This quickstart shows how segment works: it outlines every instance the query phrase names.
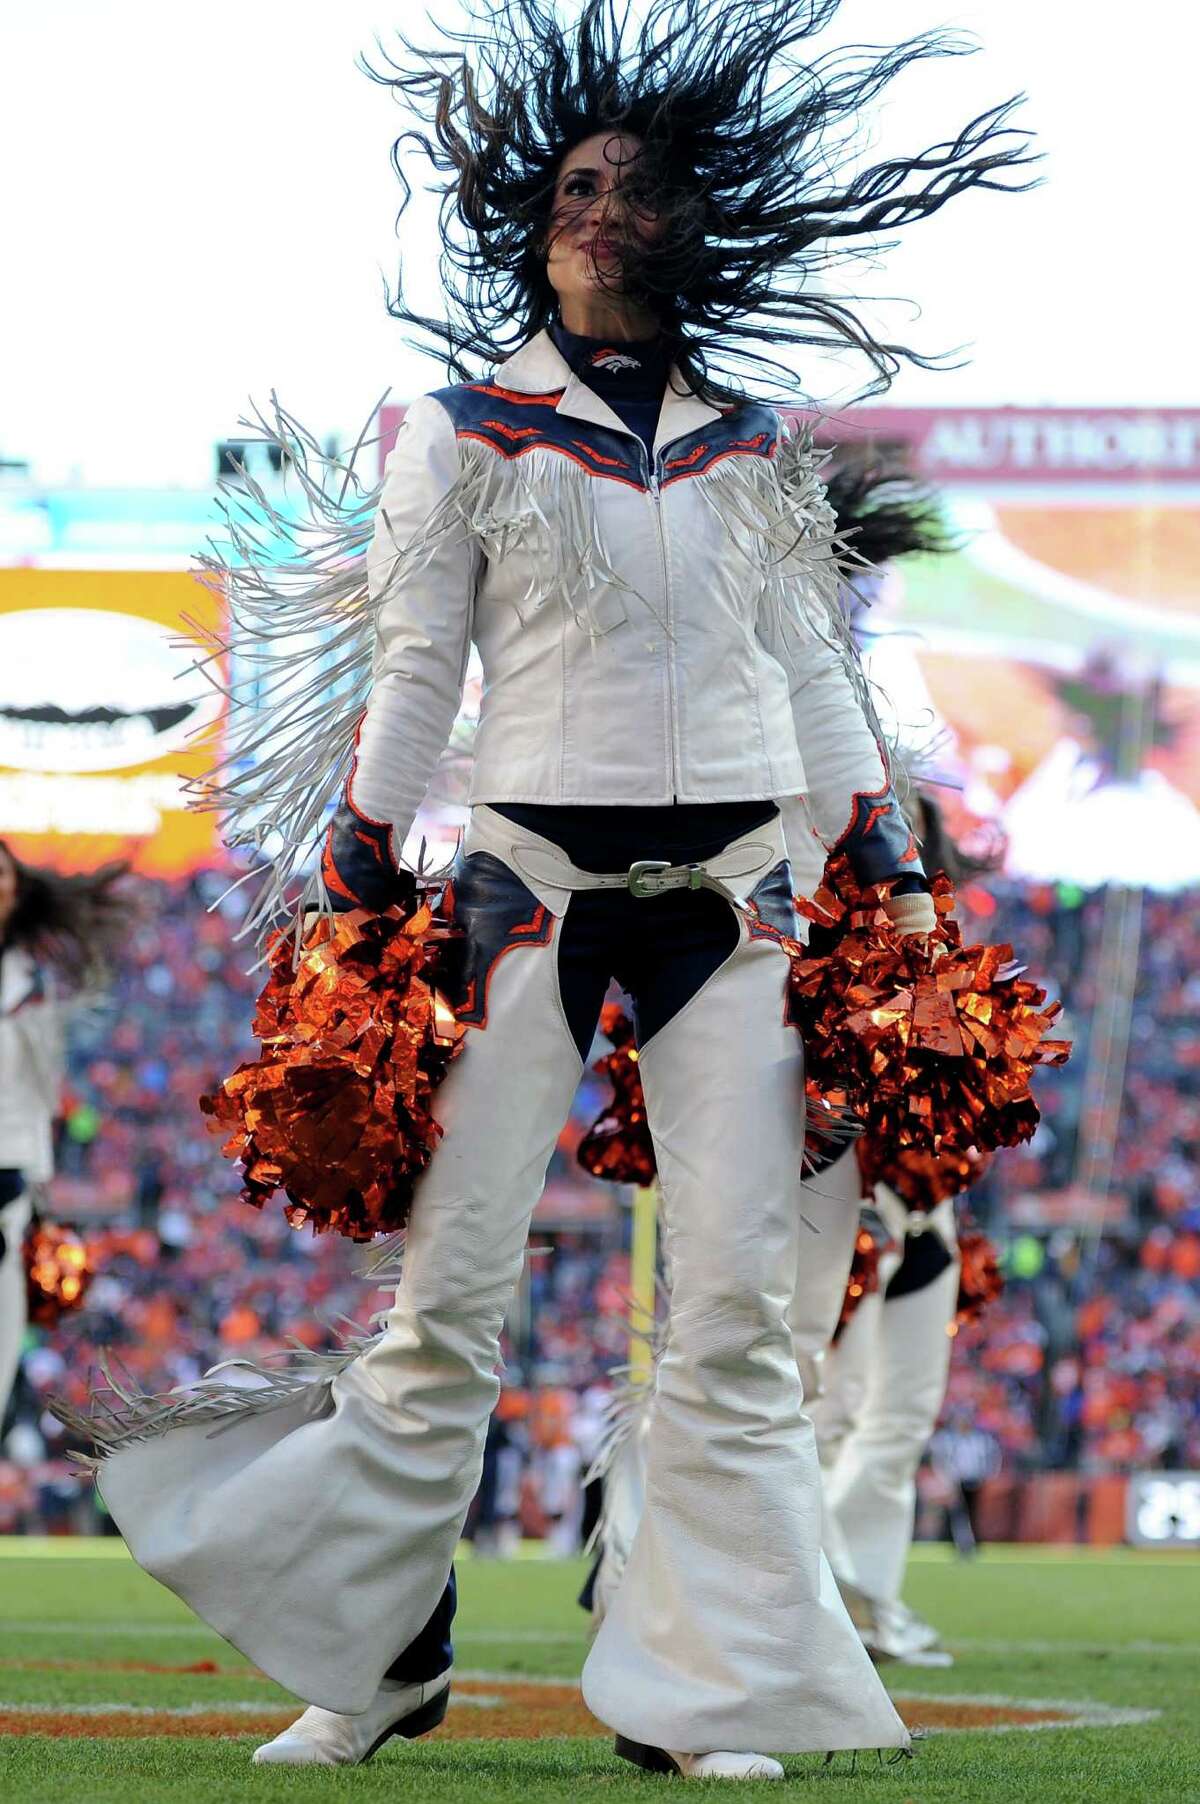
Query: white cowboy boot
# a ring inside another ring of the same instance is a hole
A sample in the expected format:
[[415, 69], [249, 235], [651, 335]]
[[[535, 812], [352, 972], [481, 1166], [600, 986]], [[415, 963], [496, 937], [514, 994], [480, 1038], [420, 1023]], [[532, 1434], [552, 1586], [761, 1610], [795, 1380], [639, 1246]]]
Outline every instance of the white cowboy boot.
[[391, 1737], [415, 1738], [437, 1727], [445, 1717], [449, 1699], [451, 1668], [434, 1680], [414, 1685], [383, 1681], [368, 1711], [358, 1715], [342, 1715], [311, 1705], [294, 1723], [273, 1740], [255, 1749], [254, 1764], [325, 1765], [357, 1765], [368, 1761]]
[[655, 1748], [617, 1735], [614, 1748], [618, 1755], [647, 1771], [700, 1779], [782, 1779], [785, 1771], [779, 1762], [763, 1754], [734, 1752], [689, 1753]]
[[942, 1647], [938, 1631], [900, 1602], [893, 1604], [877, 1603], [875, 1622], [871, 1629], [861, 1631], [864, 1644], [875, 1659], [896, 1659], [908, 1664], [932, 1667], [948, 1667], [954, 1664], [952, 1653]]

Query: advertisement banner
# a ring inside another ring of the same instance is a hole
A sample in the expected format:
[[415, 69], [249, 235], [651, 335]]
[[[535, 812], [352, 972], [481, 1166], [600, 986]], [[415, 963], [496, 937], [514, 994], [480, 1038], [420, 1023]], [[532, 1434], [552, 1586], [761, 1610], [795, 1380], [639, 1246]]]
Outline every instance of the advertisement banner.
[[911, 470], [926, 481], [947, 486], [1024, 484], [1125, 486], [1146, 483], [1177, 488], [1200, 485], [1200, 410], [1177, 408], [1003, 408], [860, 406], [816, 421], [818, 439], [901, 450]]
[[221, 602], [188, 572], [0, 568], [0, 833], [20, 859], [65, 870], [91, 869], [108, 858], [126, 858], [145, 875], [178, 876], [215, 861], [219, 852], [214, 815], [189, 812], [184, 785], [211, 769], [223, 721], [224, 697], [190, 666], [200, 646], [194, 622], [211, 629], [220, 622]]

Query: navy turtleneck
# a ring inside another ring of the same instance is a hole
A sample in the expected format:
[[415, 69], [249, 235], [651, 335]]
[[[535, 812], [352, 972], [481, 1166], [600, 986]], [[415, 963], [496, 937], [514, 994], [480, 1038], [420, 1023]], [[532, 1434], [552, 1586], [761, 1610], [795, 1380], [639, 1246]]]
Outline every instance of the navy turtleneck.
[[550, 336], [573, 372], [615, 412], [627, 428], [641, 439], [652, 466], [654, 439], [670, 365], [670, 357], [663, 337], [632, 341], [588, 337], [571, 332], [556, 320], [549, 327]]

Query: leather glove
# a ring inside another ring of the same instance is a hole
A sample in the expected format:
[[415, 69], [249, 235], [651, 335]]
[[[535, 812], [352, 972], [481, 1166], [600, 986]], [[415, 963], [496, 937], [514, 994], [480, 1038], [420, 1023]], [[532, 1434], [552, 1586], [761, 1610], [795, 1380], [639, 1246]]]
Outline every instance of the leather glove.
[[327, 831], [322, 859], [322, 874], [333, 912], [345, 912], [360, 907], [376, 914], [394, 905], [410, 911], [417, 899], [417, 881], [410, 871], [397, 865], [392, 853], [390, 829], [386, 823], [372, 821], [360, 814], [346, 796], [333, 817]]

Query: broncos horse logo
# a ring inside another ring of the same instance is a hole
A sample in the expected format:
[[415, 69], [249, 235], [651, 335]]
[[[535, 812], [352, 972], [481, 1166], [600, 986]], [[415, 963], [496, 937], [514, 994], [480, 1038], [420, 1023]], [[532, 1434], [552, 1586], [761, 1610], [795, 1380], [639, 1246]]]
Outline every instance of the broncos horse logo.
[[593, 353], [589, 360], [591, 367], [613, 371], [637, 370], [642, 367], [640, 360], [612, 347], [605, 347]]

